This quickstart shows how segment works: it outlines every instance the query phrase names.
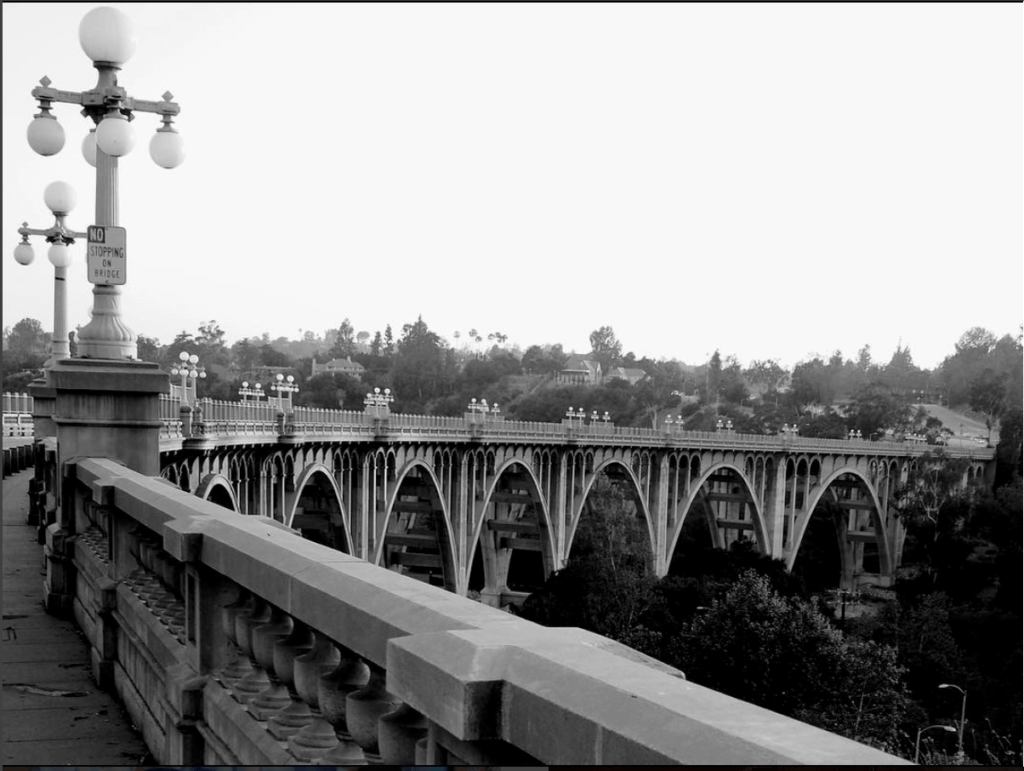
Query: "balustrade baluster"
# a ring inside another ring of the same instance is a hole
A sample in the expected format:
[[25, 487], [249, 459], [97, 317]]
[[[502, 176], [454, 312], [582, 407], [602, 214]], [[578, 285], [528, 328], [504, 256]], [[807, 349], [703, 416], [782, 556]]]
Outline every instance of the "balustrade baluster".
[[346, 705], [348, 695], [366, 686], [370, 677], [369, 667], [356, 657], [345, 656], [334, 670], [321, 676], [318, 681], [318, 705], [322, 714], [335, 728], [343, 738], [350, 738], [346, 721]]
[[243, 611], [235, 616], [235, 632], [237, 644], [245, 656], [253, 657], [252, 636], [252, 629], [256, 626], [268, 623], [271, 618], [270, 606], [261, 599], [257, 598], [252, 608]]
[[276, 608], [272, 608], [270, 622], [253, 628], [253, 655], [259, 665], [270, 673], [274, 675], [274, 646], [276, 642], [289, 636], [294, 628], [294, 622], [290, 616]]
[[308, 627], [300, 623], [296, 623], [294, 629], [290, 635], [275, 642], [273, 658], [274, 664], [274, 670], [277, 677], [290, 688], [294, 688], [294, 661], [296, 657], [305, 653], [313, 648], [314, 638]]
[[331, 641], [320, 633], [314, 632], [315, 643], [313, 648], [307, 653], [297, 656], [294, 663], [294, 673], [295, 689], [299, 696], [308, 704], [314, 708], [318, 708], [318, 686], [321, 676], [328, 673], [337, 666], [340, 661], [340, 653]]
[[426, 737], [428, 732], [428, 722], [424, 716], [405, 703], [401, 703], [397, 709], [380, 717], [378, 723], [378, 741], [381, 761], [384, 765], [407, 766], [416, 764], [416, 744]]
[[353, 739], [363, 750], [371, 764], [380, 763], [378, 739], [378, 722], [381, 717], [397, 708], [401, 702], [385, 690], [385, 671], [371, 665], [371, 675], [368, 684], [363, 688], [350, 694], [346, 703], [346, 722]]

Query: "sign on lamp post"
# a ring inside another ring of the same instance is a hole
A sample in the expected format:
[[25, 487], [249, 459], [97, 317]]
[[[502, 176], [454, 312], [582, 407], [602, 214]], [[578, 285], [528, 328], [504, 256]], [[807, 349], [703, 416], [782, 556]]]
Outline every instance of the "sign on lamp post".
[[126, 231], [124, 227], [90, 225], [88, 229], [87, 276], [90, 283], [109, 285], [124, 285], [126, 281]]

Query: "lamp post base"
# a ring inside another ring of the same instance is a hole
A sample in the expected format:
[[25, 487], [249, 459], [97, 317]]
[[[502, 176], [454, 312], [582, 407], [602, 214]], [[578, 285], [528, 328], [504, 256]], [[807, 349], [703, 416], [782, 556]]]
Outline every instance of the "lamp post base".
[[119, 286], [97, 285], [93, 288], [94, 302], [91, 321], [80, 330], [77, 340], [77, 358], [121, 360], [137, 359], [136, 337], [133, 331], [124, 324], [121, 318], [120, 297], [121, 291]]

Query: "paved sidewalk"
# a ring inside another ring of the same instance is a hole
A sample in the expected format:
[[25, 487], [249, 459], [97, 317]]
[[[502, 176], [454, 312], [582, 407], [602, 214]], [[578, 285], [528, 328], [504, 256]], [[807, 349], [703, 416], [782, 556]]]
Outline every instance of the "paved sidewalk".
[[3, 698], [3, 763], [25, 765], [108, 765], [135, 766], [153, 763], [145, 744], [118, 700], [112, 695], [99, 690], [92, 679], [88, 643], [73, 621], [59, 619], [45, 613], [42, 603], [43, 579], [42, 546], [37, 544], [35, 528], [26, 525], [28, 503], [27, 490], [34, 471], [30, 468], [3, 480], [3, 622], [2, 626]]

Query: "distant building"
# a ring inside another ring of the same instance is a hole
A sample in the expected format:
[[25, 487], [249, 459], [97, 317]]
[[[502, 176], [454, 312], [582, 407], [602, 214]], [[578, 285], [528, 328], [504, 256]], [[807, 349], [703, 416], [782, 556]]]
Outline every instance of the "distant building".
[[605, 381], [618, 380], [623, 380], [633, 385], [643, 380], [647, 377], [646, 372], [637, 368], [614, 367], [609, 370], [605, 376]]
[[353, 362], [350, 357], [343, 359], [334, 359], [322, 364], [318, 364], [314, 356], [312, 363], [311, 377], [315, 377], [319, 374], [341, 374], [350, 375], [358, 377], [362, 376], [365, 371], [364, 366], [357, 362]]
[[584, 385], [597, 385], [602, 381], [603, 375], [601, 366], [599, 362], [585, 359], [583, 356], [572, 354], [556, 378], [557, 382], [569, 384]]

